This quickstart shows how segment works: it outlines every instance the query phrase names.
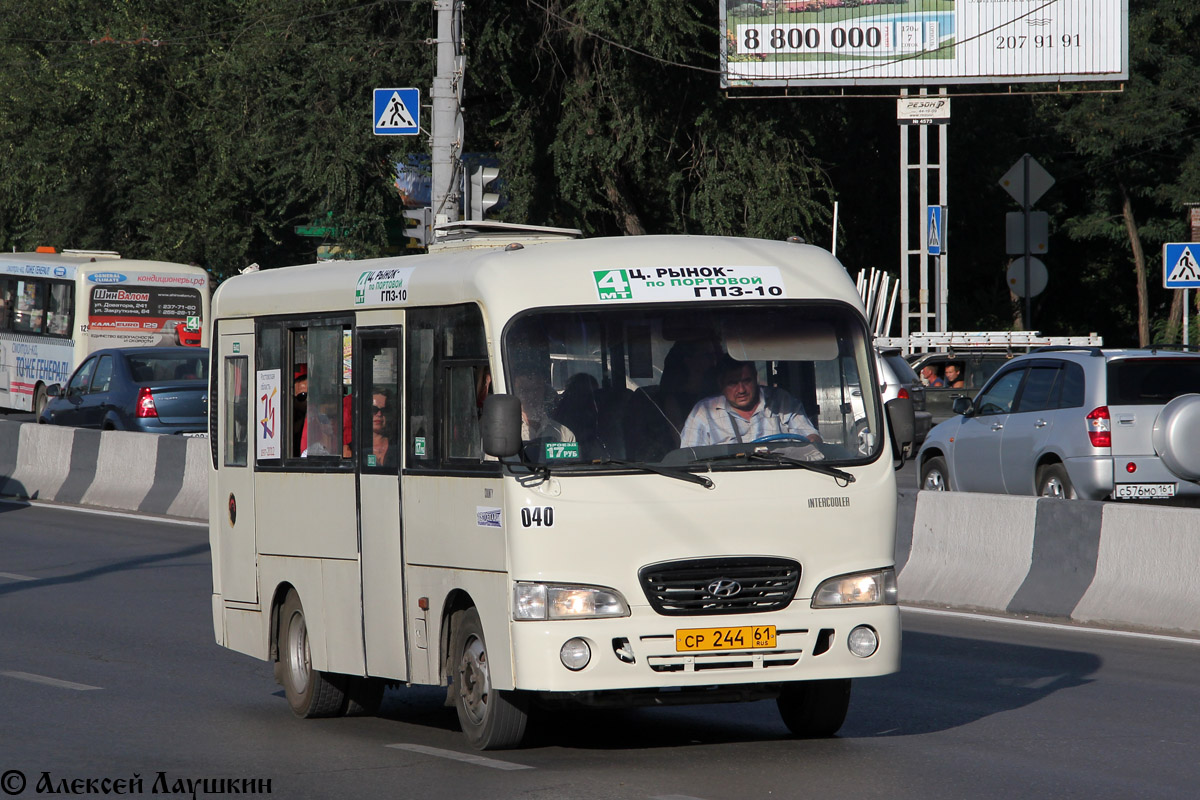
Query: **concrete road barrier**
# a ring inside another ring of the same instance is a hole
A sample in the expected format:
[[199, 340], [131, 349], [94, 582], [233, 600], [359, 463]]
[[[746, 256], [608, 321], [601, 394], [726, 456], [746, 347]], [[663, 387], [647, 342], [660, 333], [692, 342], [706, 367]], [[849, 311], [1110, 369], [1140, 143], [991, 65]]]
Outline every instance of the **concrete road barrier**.
[[[898, 509], [897, 560], [901, 603], [1013, 615], [1029, 615], [1118, 628], [1150, 629], [1200, 637], [1200, 582], [1195, 575], [1200, 559], [1200, 510], [1132, 504], [1050, 500], [1030, 497], [948, 492], [902, 492]], [[208, 439], [122, 432], [101, 432], [0, 420], [0, 496], [42, 500], [199, 520], [207, 520], [209, 449]]]
[[1066, 501], [1030, 497], [949, 492], [918, 492], [916, 500], [911, 545], [898, 578], [901, 603], [955, 608], [1011, 615], [1030, 615], [1116, 628], [1152, 629], [1191, 636], [1200, 635], [1200, 582], [1195, 577], [1195, 565], [1200, 562], [1200, 510], [1110, 502]]
[[0, 497], [41, 500], [194, 519], [207, 519], [208, 439], [115, 431], [102, 432], [65, 427], [0, 421]]

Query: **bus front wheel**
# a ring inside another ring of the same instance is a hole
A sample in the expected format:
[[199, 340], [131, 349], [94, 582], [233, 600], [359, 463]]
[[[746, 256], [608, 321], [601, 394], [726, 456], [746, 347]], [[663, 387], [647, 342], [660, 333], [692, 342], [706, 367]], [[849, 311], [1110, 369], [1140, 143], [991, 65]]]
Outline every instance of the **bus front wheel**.
[[777, 700], [778, 709], [785, 724], [794, 735], [804, 738], [822, 738], [834, 736], [841, 727], [847, 714], [851, 690], [851, 679], [835, 679], [799, 682], [786, 685]]
[[304, 612], [295, 590], [289, 592], [280, 611], [278, 639], [279, 667], [278, 673], [288, 702], [295, 714], [302, 718], [332, 717], [341, 715], [347, 709], [347, 698], [343, 684], [343, 676], [325, 673], [312, 668], [309, 642]]
[[489, 658], [481, 622], [475, 607], [458, 613], [453, 629], [452, 643], [453, 695], [459, 721], [468, 742], [477, 749], [483, 750], [512, 748], [519, 745], [524, 736], [528, 718], [527, 701], [515, 692], [494, 690], [491, 680]]

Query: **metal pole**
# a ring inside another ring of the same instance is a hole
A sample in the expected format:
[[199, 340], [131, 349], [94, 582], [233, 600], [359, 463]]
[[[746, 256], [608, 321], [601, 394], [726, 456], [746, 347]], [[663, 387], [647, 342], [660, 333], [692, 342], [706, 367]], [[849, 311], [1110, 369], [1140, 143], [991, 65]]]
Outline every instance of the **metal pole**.
[[[928, 211], [929, 201], [929, 137], [927, 125], [921, 125], [918, 135], [920, 155], [918, 196], [920, 242], [919, 260], [920, 268], [919, 297], [918, 304], [920, 312], [920, 332], [929, 332], [931, 328], [929, 321], [930, 315], [930, 274], [928, 245], [929, 229], [929, 219]], [[925, 88], [921, 88], [920, 95], [925, 96], [929, 90]]]
[[1024, 266], [1025, 326], [1026, 330], [1034, 330], [1032, 318], [1031, 267], [1032, 256], [1031, 252], [1030, 197], [1030, 165], [1031, 157], [1027, 152], [1023, 157], [1023, 197], [1022, 204], [1024, 219]]
[[[942, 221], [941, 237], [942, 253], [938, 258], [937, 331], [949, 331], [948, 318], [948, 217], [949, 213], [948, 192], [948, 135], [949, 121], [938, 126], [939, 132], [939, 205], [946, 209]], [[939, 95], [946, 95], [947, 89], [939, 88]]]
[[459, 220], [457, 187], [461, 160], [461, 116], [459, 98], [461, 83], [459, 48], [458, 0], [435, 0], [437, 41], [436, 46], [436, 72], [431, 93], [432, 103], [431, 136], [432, 140], [431, 203], [435, 225]]
[[[909, 214], [909, 125], [900, 124], [900, 177], [900, 287], [901, 309], [901, 337], [907, 340], [910, 333], [910, 295]], [[903, 98], [909, 94], [906, 88], [899, 92]]]

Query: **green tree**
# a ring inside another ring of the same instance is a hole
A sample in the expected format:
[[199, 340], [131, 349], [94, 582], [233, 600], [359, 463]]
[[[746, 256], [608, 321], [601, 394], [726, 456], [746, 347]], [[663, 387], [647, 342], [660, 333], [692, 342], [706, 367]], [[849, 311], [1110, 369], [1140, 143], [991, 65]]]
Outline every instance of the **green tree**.
[[[1155, 257], [1164, 242], [1186, 240], [1184, 202], [1200, 200], [1200, 145], [1195, 134], [1200, 127], [1200, 98], [1195, 89], [1200, 60], [1195, 44], [1200, 34], [1200, 9], [1185, 0], [1158, 0], [1133, 5], [1130, 15], [1131, 76], [1123, 93], [1083, 95], [1047, 105], [1057, 132], [1074, 153], [1074, 168], [1086, 176], [1091, 190], [1079, 195], [1079, 209], [1067, 221], [1067, 232], [1078, 241], [1103, 243], [1114, 253], [1125, 252], [1116, 262], [1110, 294], [1120, 296], [1130, 285], [1136, 290], [1136, 339], [1141, 346], [1151, 342], [1155, 311], [1160, 318], [1159, 331], [1169, 342], [1175, 339], [1166, 319], [1167, 295], [1149, 276], [1160, 260]], [[1180, 295], [1177, 291], [1170, 319], [1178, 324]]]
[[658, 0], [632, 5], [618, 0], [503, 0], [473, 7], [465, 22], [468, 38], [468, 134], [475, 148], [499, 152], [507, 183], [510, 218], [576, 226], [590, 234], [695, 233], [780, 237], [797, 233], [811, 237], [828, 224], [832, 197], [828, 178], [810, 151], [812, 144], [795, 104], [727, 100], [719, 89], [717, 7], [715, 0], [692, 3]]

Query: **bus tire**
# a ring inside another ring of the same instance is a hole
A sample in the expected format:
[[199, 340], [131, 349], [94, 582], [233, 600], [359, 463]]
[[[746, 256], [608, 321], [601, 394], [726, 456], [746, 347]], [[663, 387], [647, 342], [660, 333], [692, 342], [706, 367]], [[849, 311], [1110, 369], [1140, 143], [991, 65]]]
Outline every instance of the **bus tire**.
[[834, 679], [791, 683], [786, 685], [777, 699], [777, 705], [784, 723], [795, 736], [803, 738], [825, 738], [835, 735], [844, 722], [848, 709], [851, 691], [851, 679]]
[[33, 410], [35, 415], [35, 420], [40, 421], [41, 416], [48, 402], [47, 390], [45, 386], [39, 383], [35, 389], [34, 404]]
[[471, 745], [480, 750], [505, 749], [518, 746], [523, 739], [528, 720], [527, 699], [515, 692], [494, 690], [491, 683], [489, 660], [482, 626], [477, 610], [473, 607], [458, 613], [453, 624], [451, 658], [453, 695], [459, 721], [464, 734]]
[[292, 589], [281, 606], [277, 644], [280, 664], [280, 676], [287, 700], [294, 713], [301, 718], [333, 717], [343, 714], [348, 706], [343, 676], [319, 671], [312, 668], [307, 628], [303, 609], [296, 592]]

